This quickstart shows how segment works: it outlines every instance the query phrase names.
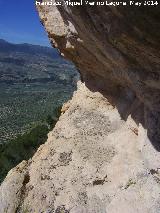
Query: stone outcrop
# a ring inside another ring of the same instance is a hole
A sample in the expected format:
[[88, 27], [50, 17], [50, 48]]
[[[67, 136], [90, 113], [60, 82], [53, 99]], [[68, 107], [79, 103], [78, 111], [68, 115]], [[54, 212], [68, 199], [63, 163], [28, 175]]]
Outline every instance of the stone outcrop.
[[53, 131], [49, 133], [48, 141], [42, 145], [32, 159], [25, 163], [25, 161], [9, 172], [0, 189], [0, 213], [26, 212], [37, 213], [42, 212], [69, 213], [136, 213], [160, 213], [160, 129], [160, 114], [160, 48], [159, 44], [160, 38], [159, 6], [150, 8], [139, 8], [131, 7], [127, 8], [117, 7], [93, 7], [84, 5], [81, 7], [57, 6], [38, 6], [40, 17], [47, 31], [52, 44], [59, 49], [62, 55], [74, 62], [78, 68], [83, 82], [78, 84], [78, 88], [73, 97], [62, 109], [62, 114]]
[[46, 213], [50, 212], [61, 213], [88, 213], [125, 212], [152, 213], [159, 212], [160, 208], [160, 202], [159, 174], [157, 169], [149, 168], [147, 159], [152, 160], [149, 155], [143, 151], [143, 141], [146, 136], [142, 125], [138, 126], [129, 115], [126, 121], [122, 120], [118, 111], [103, 95], [98, 92], [91, 92], [84, 84], [79, 83], [78, 89], [69, 103], [66, 111], [61, 117], [53, 131], [49, 133], [48, 140], [44, 145], [42, 145], [29, 163], [24, 161], [10, 172], [1, 186], [0, 195], [0, 213], [26, 212], [37, 213], [42, 212]]
[[[148, 130], [148, 136], [154, 147], [159, 151], [160, 132], [159, 131], [160, 122], [158, 118], [160, 117], [160, 72], [159, 74], [160, 66], [160, 15], [159, 17], [160, 6], [152, 7], [139, 7], [135, 6], [121, 7], [93, 6], [82, 5], [84, 6], [39, 6], [38, 8], [41, 20], [45, 27], [52, 44], [60, 50], [61, 54], [75, 63], [81, 74], [82, 79], [90, 89], [107, 93], [115, 97], [115, 103], [120, 94], [131, 104], [136, 101], [137, 105], [141, 105], [142, 111], [144, 114], [143, 118], [134, 118]], [[121, 117], [127, 118], [127, 113]]]

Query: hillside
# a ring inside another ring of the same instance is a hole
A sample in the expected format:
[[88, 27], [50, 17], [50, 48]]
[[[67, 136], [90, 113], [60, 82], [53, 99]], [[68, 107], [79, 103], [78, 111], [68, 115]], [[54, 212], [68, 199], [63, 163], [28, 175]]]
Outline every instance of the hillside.
[[61, 58], [56, 50], [52, 48], [44, 47], [36, 45], [26, 44], [12, 44], [7, 42], [3, 40], [0, 40], [0, 83], [6, 83], [10, 84], [17, 83], [28, 83], [41, 82], [58, 81], [73, 80], [75, 74], [74, 70], [74, 66], [69, 63]]
[[43, 123], [48, 115], [54, 116], [54, 112], [55, 108], [61, 106], [63, 102], [67, 100], [72, 94], [76, 86], [75, 82], [77, 81], [78, 76], [74, 66], [70, 63], [60, 57], [56, 50], [52, 48], [37, 46], [38, 45], [22, 44], [12, 44], [0, 39], [0, 124], [0, 144], [16, 137], [14, 136], [24, 133], [39, 123]]

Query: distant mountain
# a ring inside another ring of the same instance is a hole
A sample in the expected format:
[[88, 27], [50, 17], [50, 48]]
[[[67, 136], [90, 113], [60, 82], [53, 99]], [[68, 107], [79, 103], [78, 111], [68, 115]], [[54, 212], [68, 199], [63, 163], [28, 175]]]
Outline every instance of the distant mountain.
[[39, 55], [37, 54], [44, 55], [50, 57], [58, 58], [60, 57], [58, 51], [55, 49], [51, 48], [38, 45], [34, 45], [25, 43], [21, 44], [13, 44], [6, 41], [2, 39], [0, 39], [0, 54], [1, 52], [4, 53], [8, 53], [19, 52], [29, 54], [34, 54]]
[[13, 44], [6, 41], [0, 38], [0, 83], [5, 83], [9, 84], [18, 83], [30, 83], [41, 82], [60, 81], [72, 82], [76, 74], [74, 66], [70, 63], [66, 61], [59, 56], [58, 51], [52, 48], [37, 45], [25, 44]]

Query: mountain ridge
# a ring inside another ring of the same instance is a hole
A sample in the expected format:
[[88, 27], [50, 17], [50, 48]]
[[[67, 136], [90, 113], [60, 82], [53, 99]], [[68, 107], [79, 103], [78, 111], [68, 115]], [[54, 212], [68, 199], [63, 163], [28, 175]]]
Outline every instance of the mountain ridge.
[[64, 74], [67, 67], [70, 67], [73, 71], [73, 66], [68, 62], [62, 59], [59, 54], [58, 51], [52, 48], [39, 46], [40, 45], [22, 44], [14, 44], [4, 41], [6, 40], [1, 40], [0, 45], [0, 82], [3, 83], [25, 83], [44, 82], [48, 82], [52, 81], [57, 80], [59, 79], [60, 73], [56, 72], [61, 66], [62, 70], [64, 69]]
[[8, 53], [13, 51], [14, 52], [21, 52], [31, 54], [40, 54], [40, 55], [44, 54], [51, 57], [58, 58], [60, 57], [58, 52], [57, 50], [50, 47], [49, 47], [38, 45], [26, 43], [15, 44], [7, 41], [3, 39], [0, 39], [0, 52], [4, 51]]

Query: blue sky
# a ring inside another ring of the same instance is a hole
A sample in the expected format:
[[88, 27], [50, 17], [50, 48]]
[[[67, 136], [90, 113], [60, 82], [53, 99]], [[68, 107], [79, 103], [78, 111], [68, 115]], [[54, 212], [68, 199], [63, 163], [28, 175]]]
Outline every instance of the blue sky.
[[46, 33], [43, 28], [39, 20], [39, 18], [34, 4], [35, 0], [0, 0], [0, 38], [1, 38], [14, 43], [26, 43], [37, 44], [45, 46], [49, 46], [50, 45]]

